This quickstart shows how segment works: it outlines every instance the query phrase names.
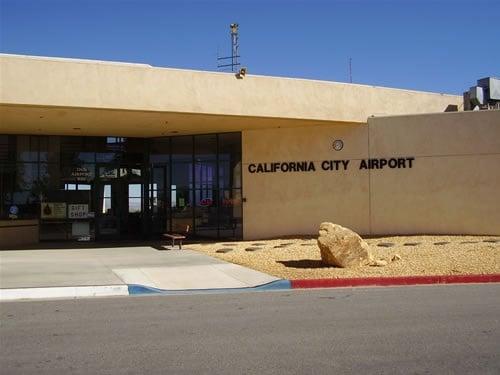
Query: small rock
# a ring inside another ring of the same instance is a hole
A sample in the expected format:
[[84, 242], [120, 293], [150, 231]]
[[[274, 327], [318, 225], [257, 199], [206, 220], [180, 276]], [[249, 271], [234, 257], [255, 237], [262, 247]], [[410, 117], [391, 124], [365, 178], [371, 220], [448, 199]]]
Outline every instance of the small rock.
[[286, 246], [280, 245], [277, 245], [273, 246], [273, 248], [283, 248]]
[[264, 246], [267, 244], [263, 243], [253, 243], [250, 245], [255, 246]]
[[378, 243], [377, 246], [382, 247], [391, 247], [395, 246], [395, 244], [390, 242], [381, 242], [383, 243]]
[[434, 245], [438, 245], [439, 246], [448, 244], [451, 243], [447, 241], [444, 241], [440, 242], [435, 242]]
[[399, 254], [395, 254], [391, 259], [392, 262], [397, 261], [402, 259], [400, 255]]
[[380, 260], [375, 260], [370, 263], [370, 266], [383, 267], [387, 265], [388, 264], [387, 261], [379, 259]]
[[251, 252], [256, 251], [261, 249], [263, 248], [257, 247], [247, 247], [249, 248], [245, 248], [245, 251]]
[[236, 244], [226, 243], [228, 244], [222, 244], [222, 246], [236, 246]]
[[310, 243], [304, 243], [300, 244], [300, 246], [316, 246], [316, 244]]
[[233, 249], [231, 248], [221, 248], [223, 249], [218, 249], [214, 252], [219, 253], [227, 253], [231, 251], [233, 251]]
[[477, 241], [464, 241], [460, 242], [460, 244], [476, 244], [479, 242]]
[[405, 245], [403, 246], [417, 246], [421, 244], [421, 242], [408, 242], [403, 244]]

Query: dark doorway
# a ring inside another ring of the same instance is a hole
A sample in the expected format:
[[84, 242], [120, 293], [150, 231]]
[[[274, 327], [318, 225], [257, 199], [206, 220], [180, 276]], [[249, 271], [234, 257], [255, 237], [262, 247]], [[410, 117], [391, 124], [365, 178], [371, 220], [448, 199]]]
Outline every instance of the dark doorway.
[[143, 172], [140, 167], [113, 167], [100, 165], [98, 169], [99, 176], [95, 191], [97, 201], [96, 206], [96, 237], [100, 240], [131, 239], [139, 239], [143, 237], [144, 230], [144, 193]]

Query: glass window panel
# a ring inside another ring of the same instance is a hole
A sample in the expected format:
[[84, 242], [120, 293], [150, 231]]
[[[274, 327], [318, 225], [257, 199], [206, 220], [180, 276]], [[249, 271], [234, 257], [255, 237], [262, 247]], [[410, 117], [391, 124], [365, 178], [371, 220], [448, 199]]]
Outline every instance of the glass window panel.
[[188, 225], [192, 227], [193, 213], [193, 203], [192, 205], [193, 197], [192, 190], [186, 189], [179, 189], [171, 192], [172, 198], [171, 204], [172, 210], [172, 231], [180, 232], [184, 232]]
[[193, 149], [192, 136], [181, 136], [177, 137], [171, 137], [172, 157], [172, 161], [192, 161]]
[[48, 140], [47, 161], [51, 163], [60, 163], [61, 146], [60, 145], [60, 137], [58, 136], [50, 136]]
[[60, 172], [60, 168], [58, 164], [50, 164], [40, 163], [39, 166], [39, 185], [46, 190], [51, 189], [56, 189], [60, 184], [61, 176]]
[[128, 196], [131, 197], [137, 197], [141, 198], [142, 196], [142, 185], [140, 184], [129, 184], [128, 187]]
[[96, 161], [100, 163], [111, 163], [118, 162], [119, 160], [119, 154], [118, 154], [114, 152], [101, 152], [96, 154]]
[[217, 137], [214, 133], [210, 135], [205, 135], [195, 136], [194, 141], [195, 139], [195, 160], [199, 161], [204, 160], [216, 160], [217, 146]]
[[236, 238], [242, 238], [242, 204], [241, 189], [225, 189], [220, 191], [219, 226], [219, 234], [221, 237]]
[[30, 162], [36, 162], [38, 159], [38, 138], [33, 136], [17, 136], [16, 139], [17, 161]]
[[89, 184], [78, 184], [77, 188], [79, 189], [77, 190], [91, 190], [91, 185]]
[[112, 207], [112, 199], [110, 198], [103, 198], [102, 201], [102, 214], [111, 213]]
[[34, 184], [38, 177], [38, 165], [34, 163], [17, 163], [17, 174], [16, 183], [17, 189], [24, 190], [31, 190]]
[[191, 208], [193, 205], [193, 194], [192, 190], [188, 189], [179, 189], [175, 190], [172, 190], [171, 195], [172, 199], [171, 206], [173, 208], [178, 212], [184, 211], [187, 208]]
[[95, 153], [93, 152], [78, 152], [74, 154], [73, 159], [75, 164], [89, 163], [93, 163], [95, 160]]
[[153, 189], [164, 189], [165, 187], [165, 176], [168, 172], [168, 168], [159, 167], [157, 168], [153, 168], [152, 170], [152, 174], [151, 178], [153, 183]]
[[39, 136], [39, 155], [40, 161], [44, 162], [55, 163], [60, 163], [60, 136]]
[[39, 216], [40, 204], [38, 198], [34, 196], [31, 191], [17, 191], [13, 193], [12, 204], [18, 207], [18, 211], [17, 218], [22, 219], [35, 218]]
[[8, 135], [0, 135], [0, 163], [3, 162], [14, 162], [16, 157], [15, 152], [16, 136]]
[[142, 211], [142, 199], [140, 198], [129, 198], [128, 201], [128, 209], [129, 213], [138, 213]]
[[195, 190], [195, 200], [196, 206], [201, 206], [205, 207], [216, 206], [217, 204], [217, 191], [215, 190], [197, 190], [199, 189]]
[[212, 189], [217, 187], [216, 175], [217, 171], [217, 166], [215, 161], [211, 162], [212, 161], [207, 161], [203, 162], [197, 162], [195, 165], [195, 180], [196, 188], [208, 189]]
[[39, 136], [39, 160], [43, 162], [47, 162], [48, 160], [48, 137], [46, 136]]
[[192, 187], [193, 183], [193, 176], [192, 163], [172, 163], [172, 183], [179, 187]]
[[150, 208], [153, 214], [165, 214], [166, 209], [168, 208], [168, 203], [167, 205], [166, 198], [167, 196], [165, 191], [150, 191]]
[[30, 191], [14, 191], [13, 194], [12, 199], [12, 203], [17, 205], [21, 205], [30, 203], [34, 200]]
[[146, 152], [146, 147], [145, 140], [141, 138], [124, 138], [122, 150], [123, 150], [122, 159], [124, 163], [131, 164], [139, 164], [143, 163]]
[[151, 140], [150, 157], [150, 162], [154, 164], [155, 163], [169, 163], [170, 157], [170, 138], [160, 138]]
[[195, 233], [197, 236], [215, 238], [218, 236], [218, 219], [217, 196], [216, 190], [195, 190], [194, 194], [195, 196], [195, 206], [194, 217]]
[[242, 157], [234, 157], [241, 154], [241, 133], [223, 133], [218, 135], [219, 155], [219, 160], [229, 160], [233, 158], [239, 159]]
[[211, 196], [212, 194], [206, 195], [203, 191], [198, 191], [194, 193], [197, 198], [197, 203], [195, 207], [195, 215], [194, 219], [195, 231], [196, 236], [216, 238], [218, 235], [218, 219], [217, 196]]
[[226, 160], [228, 161], [219, 161], [219, 186], [226, 188], [241, 188], [241, 162], [232, 160], [232, 161]]
[[0, 165], [0, 218], [7, 218], [9, 214], [9, 208], [11, 204], [12, 199], [12, 195], [15, 184], [15, 169], [14, 165]]
[[73, 165], [80, 165], [86, 163], [95, 163], [95, 154], [94, 145], [91, 137], [80, 137], [66, 136], [60, 138], [61, 161], [65, 164]]
[[111, 186], [112, 185], [107, 184], [103, 186], [100, 192], [101, 193], [103, 197], [107, 198], [111, 198], [112, 191]]

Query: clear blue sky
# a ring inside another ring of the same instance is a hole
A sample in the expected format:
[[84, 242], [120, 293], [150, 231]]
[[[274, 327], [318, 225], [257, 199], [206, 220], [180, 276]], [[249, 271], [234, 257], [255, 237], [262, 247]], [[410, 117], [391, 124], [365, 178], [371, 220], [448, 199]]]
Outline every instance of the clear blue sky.
[[410, 89], [461, 94], [479, 78], [500, 75], [500, 0], [407, 0], [297, 1], [273, 0], [237, 1], [81, 0], [1, 0], [0, 52], [8, 53], [95, 59], [146, 63], [159, 66], [216, 71], [217, 48], [223, 54], [230, 54], [229, 23], [240, 23], [240, 53], [244, 64], [252, 74], [297, 77], [348, 82], [348, 59], [352, 56], [353, 82]]

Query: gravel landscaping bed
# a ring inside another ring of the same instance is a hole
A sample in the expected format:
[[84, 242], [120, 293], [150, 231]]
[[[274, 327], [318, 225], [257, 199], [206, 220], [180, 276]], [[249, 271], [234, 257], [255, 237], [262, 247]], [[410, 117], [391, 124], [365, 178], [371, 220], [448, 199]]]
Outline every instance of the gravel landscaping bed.
[[[320, 254], [315, 238], [308, 237], [275, 239], [271, 240], [210, 243], [191, 244], [185, 247], [226, 261], [241, 265], [285, 279], [304, 279], [391, 276], [432, 275], [487, 274], [500, 274], [500, 237], [490, 236], [392, 236], [394, 237], [364, 238], [368, 243], [375, 258], [389, 262], [385, 267], [375, 267], [369, 266], [351, 269], [346, 269], [323, 265]], [[220, 252], [224, 247], [230, 251]]]

